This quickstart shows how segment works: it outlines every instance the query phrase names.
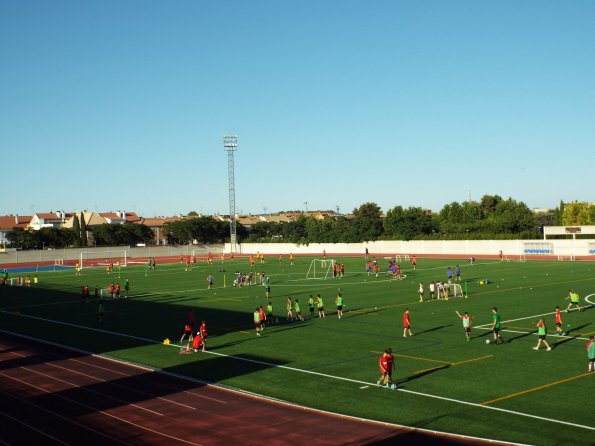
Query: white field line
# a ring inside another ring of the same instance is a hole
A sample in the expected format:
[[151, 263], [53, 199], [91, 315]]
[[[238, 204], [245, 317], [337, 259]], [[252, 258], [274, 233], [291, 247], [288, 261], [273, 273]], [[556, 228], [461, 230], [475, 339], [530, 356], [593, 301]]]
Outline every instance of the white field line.
[[[397, 389], [399, 391], [429, 398], [452, 402], [459, 404], [507, 413], [537, 419], [548, 422], [577, 427], [583, 429], [595, 431], [595, 427], [577, 424], [564, 421], [510, 410], [461, 400], [404, 389]], [[336, 380], [377, 387], [375, 383], [338, 376], [282, 365], [246, 358], [206, 350], [206, 354], [262, 365], [273, 368], [278, 368], [291, 371], [313, 375]], [[118, 336], [141, 340], [150, 343], [161, 344], [161, 342], [157, 341], [125, 334], [92, 328], [69, 323], [51, 320], [32, 316], [22, 315], [20, 316], [74, 327], [89, 330], [101, 332]], [[170, 347], [182, 348], [185, 346], [174, 344], [169, 344]], [[6, 313], [5, 311], [0, 311]]]

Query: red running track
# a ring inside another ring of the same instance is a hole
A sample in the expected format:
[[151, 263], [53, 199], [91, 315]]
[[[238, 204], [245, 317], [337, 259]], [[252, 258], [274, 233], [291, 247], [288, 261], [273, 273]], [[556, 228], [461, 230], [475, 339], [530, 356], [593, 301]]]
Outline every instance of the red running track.
[[152, 370], [0, 332], [0, 445], [231, 445], [235, 446], [252, 445], [381, 445], [386, 444], [415, 445], [433, 442], [450, 445], [475, 444], [472, 440], [446, 436], [435, 437], [429, 433], [337, 416], [277, 402]]

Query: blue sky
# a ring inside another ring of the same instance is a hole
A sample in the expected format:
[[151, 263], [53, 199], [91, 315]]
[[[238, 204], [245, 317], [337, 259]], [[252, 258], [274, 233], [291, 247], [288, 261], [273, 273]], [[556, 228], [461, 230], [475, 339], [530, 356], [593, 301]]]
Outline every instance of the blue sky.
[[280, 1], [53, 1], [0, 2], [0, 151], [2, 158], [0, 214], [40, 212], [59, 209], [128, 210], [147, 216], [201, 211], [205, 213], [228, 213], [227, 157], [222, 144], [223, 134], [238, 134], [239, 148], [235, 158], [236, 210], [255, 213], [299, 209], [333, 209], [349, 212], [364, 202], [375, 201], [385, 211], [397, 205], [420, 206], [438, 211], [447, 203], [494, 194], [523, 201], [530, 207], [555, 207], [561, 200], [595, 201], [595, 34], [593, 1]]

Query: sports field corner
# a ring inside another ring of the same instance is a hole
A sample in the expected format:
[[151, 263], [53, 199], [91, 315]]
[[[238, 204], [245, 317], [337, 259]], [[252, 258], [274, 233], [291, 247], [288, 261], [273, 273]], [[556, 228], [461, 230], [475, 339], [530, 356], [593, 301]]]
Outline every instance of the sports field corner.
[[[586, 342], [595, 332], [595, 281], [592, 262], [515, 262], [481, 261], [469, 266], [461, 259], [419, 259], [416, 269], [404, 263], [400, 280], [384, 274], [367, 275], [362, 257], [343, 257], [335, 259], [346, 266], [343, 278], [306, 279], [311, 258], [299, 256], [293, 266], [273, 260], [251, 267], [243, 257], [211, 266], [203, 261], [188, 269], [178, 264], [165, 264], [148, 274], [142, 266], [128, 266], [119, 280], [130, 278], [131, 292], [128, 299], [105, 299], [104, 322], [97, 322], [97, 302], [91, 297], [87, 304], [80, 296], [81, 284], [103, 288], [117, 279], [102, 269], [85, 269], [79, 277], [71, 270], [40, 272], [37, 287], [3, 287], [0, 314], [3, 330], [47, 340], [205, 382], [296, 405], [384, 423], [489, 440], [527, 444], [591, 444], [595, 429], [591, 408], [595, 374], [587, 372]], [[428, 290], [420, 304], [418, 290], [419, 282], [446, 281], [446, 269], [461, 264], [462, 281], [468, 297], [429, 300]], [[197, 323], [204, 319], [208, 325], [207, 352], [179, 355], [187, 342], [179, 342], [189, 308], [193, 308]], [[377, 387], [378, 357], [387, 346], [395, 352], [397, 390]], [[556, 335], [553, 316], [556, 305], [565, 310], [569, 288], [581, 294], [581, 311], [563, 312], [564, 334]], [[270, 276], [270, 298], [266, 298], [264, 285], [232, 287], [236, 271]], [[251, 312], [272, 302], [275, 322], [256, 337]], [[326, 318], [310, 317], [307, 301], [311, 293], [325, 298]], [[547, 322], [547, 338], [553, 351], [535, 351], [539, 318]], [[502, 344], [490, 343], [493, 306], [502, 316]], [[285, 321], [287, 299], [299, 300], [305, 321]], [[473, 318], [470, 342], [466, 338], [457, 311], [467, 311]], [[402, 317], [406, 307], [410, 310], [413, 336], [403, 337]], [[335, 298], [339, 292], [345, 299], [343, 319], [336, 317]], [[214, 276], [214, 289], [207, 289], [206, 276]]]

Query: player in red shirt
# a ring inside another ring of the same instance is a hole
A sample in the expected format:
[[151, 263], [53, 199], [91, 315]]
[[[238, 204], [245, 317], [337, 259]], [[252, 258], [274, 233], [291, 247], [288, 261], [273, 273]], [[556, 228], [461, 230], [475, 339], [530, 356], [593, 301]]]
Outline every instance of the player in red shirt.
[[562, 329], [563, 321], [562, 323], [561, 311], [559, 307], [560, 306], [556, 306], [555, 311], [555, 323], [557, 335], [558, 336], [562, 335], [563, 337], [565, 334]]
[[261, 329], [259, 330], [263, 331], [265, 329], [266, 315], [262, 305], [260, 305], [258, 310], [260, 319], [260, 325]]
[[416, 256], [413, 256], [411, 261], [412, 267], [413, 265], [413, 270], [417, 269], [416, 268], [416, 264], [417, 262], [416, 260]]
[[192, 308], [190, 309], [189, 310], [187, 316], [187, 320], [186, 324], [191, 326], [192, 327], [196, 326], [195, 325], [195, 321], [194, 312]]
[[379, 359], [380, 378], [378, 379], [377, 384], [379, 386], [384, 382], [385, 386], [391, 388], [396, 388], [392, 386], [392, 371], [394, 367], [394, 358], [391, 349], [386, 349], [383, 354]]
[[185, 325], [183, 334], [180, 340], [180, 343], [184, 340], [187, 335], [188, 337], [188, 338], [191, 342], [193, 339], [193, 334], [192, 336], [193, 328], [189, 323], [185, 324]]
[[183, 263], [183, 255], [184, 254], [180, 253], [180, 263]]
[[283, 259], [283, 257], [281, 253], [278, 258], [280, 264], [282, 263]]
[[199, 328], [199, 332], [202, 337], [206, 340], [208, 337], [207, 326], [206, 321], [203, 320]]
[[293, 255], [291, 252], [289, 257], [290, 263], [291, 267], [292, 266], [294, 265], [294, 260]]
[[196, 333], [198, 334], [194, 337], [192, 346], [194, 350], [194, 352], [198, 352], [199, 350], [203, 353], [206, 349], [206, 344], [204, 339], [203, 338], [200, 333]]
[[396, 384], [393, 384], [392, 379], [392, 373], [395, 368], [394, 357], [392, 353], [392, 349], [388, 347], [387, 352], [387, 360], [386, 358], [388, 368], [387, 371], [387, 387], [391, 388], [392, 389], [396, 389]]
[[403, 337], [407, 337], [407, 332], [409, 336], [413, 336], [411, 330], [410, 315], [410, 311], [407, 307], [403, 315], [403, 327], [404, 325]]

